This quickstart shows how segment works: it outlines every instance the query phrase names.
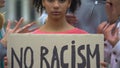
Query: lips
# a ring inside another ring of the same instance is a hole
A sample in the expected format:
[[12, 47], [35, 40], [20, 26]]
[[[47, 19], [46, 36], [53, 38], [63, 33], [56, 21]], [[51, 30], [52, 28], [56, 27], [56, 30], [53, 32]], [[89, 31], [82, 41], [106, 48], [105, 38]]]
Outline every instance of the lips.
[[61, 13], [57, 11], [56, 11], [51, 13], [54, 15], [59, 15]]

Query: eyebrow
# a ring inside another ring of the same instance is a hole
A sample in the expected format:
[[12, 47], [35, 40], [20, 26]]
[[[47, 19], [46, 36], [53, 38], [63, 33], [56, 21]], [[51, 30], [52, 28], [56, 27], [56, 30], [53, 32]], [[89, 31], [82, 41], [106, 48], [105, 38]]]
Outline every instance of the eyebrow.
[[112, 6], [112, 3], [107, 1], [105, 2], [109, 4]]

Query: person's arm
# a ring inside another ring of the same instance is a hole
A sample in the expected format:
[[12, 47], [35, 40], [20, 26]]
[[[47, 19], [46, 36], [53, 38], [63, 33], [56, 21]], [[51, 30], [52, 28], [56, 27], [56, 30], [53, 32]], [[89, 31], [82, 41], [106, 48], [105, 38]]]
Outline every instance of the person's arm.
[[111, 56], [112, 48], [111, 44], [107, 41], [105, 41], [104, 44], [104, 61], [108, 63], [109, 65], [110, 63]]
[[112, 50], [112, 54], [114, 55], [117, 68], [120, 68], [120, 39], [119, 42], [114, 46]]
[[0, 41], [0, 60], [4, 58], [6, 54], [7, 50], [7, 48], [3, 46], [3, 45]]

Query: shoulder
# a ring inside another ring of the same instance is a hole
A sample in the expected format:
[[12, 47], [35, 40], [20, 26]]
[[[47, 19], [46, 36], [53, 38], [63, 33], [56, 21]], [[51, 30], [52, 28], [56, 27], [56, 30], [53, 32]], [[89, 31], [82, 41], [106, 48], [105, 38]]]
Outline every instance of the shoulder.
[[88, 34], [88, 32], [84, 30], [78, 28], [74, 28], [74, 29], [70, 31], [71, 33], [78, 34]]
[[30, 33], [35, 34], [40, 34], [44, 32], [40, 31], [40, 29], [36, 29], [36, 30]]

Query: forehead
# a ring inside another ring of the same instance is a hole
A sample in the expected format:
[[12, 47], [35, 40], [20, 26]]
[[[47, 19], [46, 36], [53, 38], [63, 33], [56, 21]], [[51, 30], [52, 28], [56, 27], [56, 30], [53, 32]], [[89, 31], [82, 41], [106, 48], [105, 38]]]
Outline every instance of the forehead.
[[72, 1], [70, 0], [42, 0], [45, 1]]
[[112, 2], [120, 2], [120, 0], [109, 0]]
[[120, 5], [120, 0], [106, 0], [106, 1], [111, 3], [115, 5], [115, 4]]

